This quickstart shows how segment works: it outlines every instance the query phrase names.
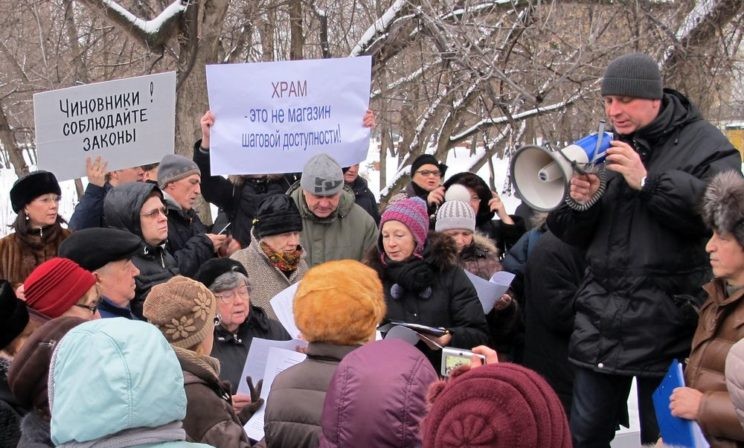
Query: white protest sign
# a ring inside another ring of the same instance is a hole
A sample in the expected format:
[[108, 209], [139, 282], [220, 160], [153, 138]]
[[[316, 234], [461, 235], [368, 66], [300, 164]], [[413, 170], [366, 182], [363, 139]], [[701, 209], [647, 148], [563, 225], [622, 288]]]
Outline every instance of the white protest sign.
[[101, 156], [108, 164], [109, 171], [158, 162], [163, 156], [174, 152], [175, 119], [175, 95], [176, 75], [174, 71], [159, 74], [109, 81], [40, 93], [33, 95], [38, 167], [53, 172], [60, 181], [86, 176], [86, 157]]
[[366, 56], [353, 58], [210, 65], [206, 67], [210, 109], [216, 117], [210, 132], [211, 174], [260, 174], [301, 172], [305, 162], [318, 153], [326, 152], [342, 166], [349, 166], [365, 160], [369, 145], [369, 129], [362, 126], [363, 117], [368, 108], [371, 77], [371, 57]]

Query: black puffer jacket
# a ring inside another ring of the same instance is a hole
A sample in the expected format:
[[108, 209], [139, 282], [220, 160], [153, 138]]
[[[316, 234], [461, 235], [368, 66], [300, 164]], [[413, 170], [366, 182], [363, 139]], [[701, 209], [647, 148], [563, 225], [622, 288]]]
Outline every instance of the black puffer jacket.
[[194, 144], [194, 161], [199, 167], [201, 171], [201, 189], [204, 199], [223, 210], [232, 224], [230, 229], [232, 236], [240, 242], [243, 248], [248, 247], [251, 240], [252, 223], [260, 203], [268, 194], [285, 194], [300, 176], [292, 174], [262, 176], [254, 178], [244, 176], [242, 184], [233, 183], [221, 176], [212, 176], [210, 162], [209, 153], [201, 149], [201, 139]]
[[361, 207], [371, 215], [375, 222], [379, 227], [380, 215], [378, 205], [374, 194], [369, 190], [367, 180], [358, 175], [354, 182], [348, 185], [353, 190], [355, 197], [355, 203]]
[[215, 256], [214, 249], [210, 239], [206, 235], [207, 229], [193, 209], [186, 211], [167, 197], [165, 203], [168, 210], [168, 238], [167, 247], [176, 259], [180, 274], [192, 278], [201, 265]]
[[606, 192], [598, 203], [585, 212], [574, 211], [565, 205], [550, 214], [547, 225], [562, 241], [587, 248], [587, 274], [576, 296], [576, 317], [570, 345], [570, 357], [575, 364], [601, 372], [626, 375], [663, 376], [672, 359], [687, 356], [697, 320], [696, 308], [703, 302], [704, 296], [701, 287], [710, 277], [708, 261], [704, 248], [708, 233], [698, 212], [698, 205], [709, 179], [720, 171], [740, 169], [741, 157], [728, 140], [714, 126], [703, 120], [693, 105], [681, 93], [665, 88], [662, 110], [654, 121], [631, 136], [620, 136], [638, 151], [648, 173], [645, 185], [640, 191], [632, 190], [621, 175], [608, 171]]
[[[379, 249], [372, 249], [365, 262], [377, 271], [382, 281], [387, 308], [386, 319], [448, 328], [452, 331], [451, 347], [469, 349], [489, 342], [489, 333], [484, 312], [473, 285], [464, 272], [458, 265], [456, 247], [453, 239], [441, 233], [429, 232], [424, 252], [424, 263], [431, 268], [433, 276], [426, 286], [431, 288], [430, 292], [416, 292], [410, 288], [403, 287], [405, 280], [400, 278], [396, 281], [394, 271], [402, 265], [410, 265], [416, 261], [382, 264]], [[422, 342], [417, 345], [427, 355], [436, 369], [440, 369], [441, 351], [432, 352]]]
[[[141, 273], [135, 279], [136, 287], [135, 296], [130, 305], [133, 313], [140, 319], [145, 320], [142, 314], [142, 305], [152, 286], [166, 281], [179, 273], [178, 267], [175, 259], [165, 248], [165, 240], [161, 245], [151, 246], [143, 241], [140, 250], [132, 257], [132, 261]], [[107, 195], [104, 204], [104, 216], [108, 226], [128, 231], [142, 238], [142, 234], [140, 226], [140, 211], [147, 198], [153, 191], [162, 196], [157, 186], [151, 183], [141, 183], [130, 183], [111, 189]]]

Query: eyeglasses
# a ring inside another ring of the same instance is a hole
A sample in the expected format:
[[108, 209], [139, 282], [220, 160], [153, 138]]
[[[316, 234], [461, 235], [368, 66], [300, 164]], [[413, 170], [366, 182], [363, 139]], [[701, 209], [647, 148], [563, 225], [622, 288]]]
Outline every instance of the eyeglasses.
[[142, 213], [141, 216], [147, 218], [156, 218], [158, 214], [162, 214], [166, 218], [168, 214], [168, 209], [165, 207], [159, 207], [161, 208], [156, 208], [148, 212]]
[[431, 176], [440, 177], [441, 177], [441, 172], [438, 170], [419, 170], [415, 172], [425, 177]]
[[221, 324], [222, 320], [220, 315], [216, 315], [213, 320], [215, 328]]
[[217, 299], [223, 302], [227, 302], [235, 300], [236, 295], [243, 300], [249, 299], [250, 290], [245, 286], [232, 290], [214, 294]]
[[75, 306], [82, 308], [88, 309], [91, 313], [91, 314], [95, 314], [97, 310], [98, 306], [98, 304], [94, 305], [87, 305], [79, 304], [75, 304]]

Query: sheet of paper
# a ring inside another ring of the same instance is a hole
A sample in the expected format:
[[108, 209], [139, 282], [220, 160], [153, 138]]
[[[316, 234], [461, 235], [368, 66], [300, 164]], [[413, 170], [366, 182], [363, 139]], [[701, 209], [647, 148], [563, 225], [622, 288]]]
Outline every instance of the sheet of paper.
[[259, 338], [253, 338], [246, 359], [241, 377], [241, 381], [237, 389], [238, 393], [245, 394], [250, 394], [245, 378], [250, 375], [255, 385], [263, 377], [267, 363], [270, 348], [274, 347], [289, 350], [294, 350], [298, 347], [307, 347], [307, 341], [295, 339], [287, 341], [282, 341], [270, 340]]
[[409, 343], [412, 345], [416, 345], [419, 341], [419, 335], [414, 331], [409, 328], [402, 326], [398, 325], [392, 327], [387, 333], [385, 337], [386, 340], [391, 339], [399, 339]]
[[489, 281], [497, 285], [502, 286], [506, 286], [507, 290], [511, 284], [515, 276], [515, 274], [505, 271], [496, 271], [491, 277]]
[[479, 299], [486, 314], [492, 310], [496, 301], [509, 289], [509, 284], [504, 285], [502, 284], [497, 284], [483, 279], [472, 273], [465, 271], [466, 274], [471, 281], [476, 290]]
[[269, 301], [279, 321], [292, 338], [300, 338], [300, 332], [295, 323], [293, 311], [293, 299], [300, 282], [297, 282], [280, 292], [273, 298]]
[[273, 382], [277, 375], [288, 368], [301, 362], [306, 358], [306, 355], [292, 350], [288, 350], [275, 347], [271, 347], [269, 350], [268, 358], [263, 376], [264, 381], [260, 397], [264, 399], [264, 404], [249, 420], [244, 426], [244, 430], [250, 439], [258, 441], [264, 438], [264, 422], [266, 402]]

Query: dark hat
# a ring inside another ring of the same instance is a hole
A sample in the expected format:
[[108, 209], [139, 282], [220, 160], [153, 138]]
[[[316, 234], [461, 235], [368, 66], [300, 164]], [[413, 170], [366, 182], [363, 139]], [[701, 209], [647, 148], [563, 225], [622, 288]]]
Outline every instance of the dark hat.
[[49, 412], [47, 390], [49, 366], [55, 346], [68, 331], [87, 320], [78, 317], [64, 316], [49, 321], [35, 330], [25, 343], [20, 351], [15, 355], [8, 374], [8, 383], [11, 391], [22, 406], [41, 410]]
[[43, 263], [34, 269], [24, 282], [24, 292], [27, 305], [31, 308], [50, 318], [57, 318], [77, 303], [96, 282], [95, 278], [92, 273], [82, 268], [75, 262], [66, 258], [56, 257]]
[[256, 237], [260, 239], [266, 236], [276, 235], [289, 232], [301, 232], [303, 229], [303, 224], [301, 216], [295, 203], [289, 196], [282, 194], [273, 194], [263, 199], [258, 208], [256, 216], [253, 221], [253, 227]]
[[111, 228], [90, 228], [74, 232], [62, 242], [59, 248], [59, 256], [70, 259], [89, 271], [95, 271], [110, 262], [128, 259], [137, 251], [142, 243], [141, 239], [132, 233], [123, 230]]
[[721, 235], [729, 234], [734, 236], [740, 246], [744, 247], [744, 179], [740, 173], [735, 171], [728, 171], [717, 174], [710, 183], [706, 190], [703, 200], [703, 209], [702, 216], [707, 226]]
[[61, 196], [61, 190], [56, 178], [53, 173], [46, 171], [38, 170], [21, 177], [15, 181], [10, 191], [11, 204], [14, 212], [17, 213], [26, 205], [39, 196], [50, 193], [55, 193]]
[[314, 195], [321, 196], [331, 196], [341, 192], [344, 186], [344, 181], [342, 169], [338, 163], [326, 153], [319, 153], [308, 160], [303, 169], [300, 182], [302, 189]]
[[238, 272], [248, 277], [248, 274], [243, 264], [234, 259], [226, 258], [213, 258], [202, 264], [193, 278], [208, 288], [210, 288], [216, 279], [227, 272]]
[[466, 370], [455, 371], [449, 381], [436, 383], [429, 389], [430, 410], [422, 425], [423, 447], [469, 447], [473, 446], [515, 448], [570, 448], [571, 437], [566, 416], [561, 403], [554, 391], [540, 375], [519, 365], [508, 363], [498, 363]]
[[420, 167], [424, 165], [430, 164], [436, 166], [440, 171], [442, 177], [444, 177], [445, 173], [448, 168], [446, 164], [439, 162], [433, 155], [427, 154], [422, 154], [416, 158], [413, 162], [411, 166], [411, 176], [413, 176]]
[[631, 53], [619, 57], [610, 62], [603, 76], [601, 87], [601, 96], [611, 95], [650, 99], [661, 99], [663, 95], [663, 85], [658, 65], [650, 56], [640, 53]]
[[179, 180], [194, 174], [197, 174], [201, 176], [201, 171], [194, 161], [181, 155], [170, 154], [165, 156], [164, 156], [159, 165], [158, 174], [157, 178], [159, 187], [162, 189], [168, 184]]
[[29, 315], [25, 303], [17, 298], [9, 282], [3, 279], [0, 283], [0, 350], [5, 348], [17, 337], [23, 332], [29, 320]]

